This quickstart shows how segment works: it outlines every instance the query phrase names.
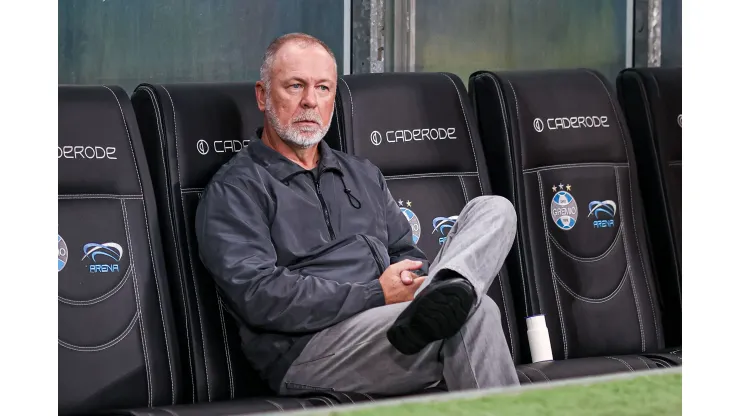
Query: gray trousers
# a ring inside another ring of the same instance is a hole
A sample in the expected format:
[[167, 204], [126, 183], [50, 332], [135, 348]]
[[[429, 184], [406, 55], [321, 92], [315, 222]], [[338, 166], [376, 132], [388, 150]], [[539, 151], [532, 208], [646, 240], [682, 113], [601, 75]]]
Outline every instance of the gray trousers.
[[515, 235], [516, 213], [509, 201], [502, 197], [484, 196], [473, 199], [465, 206], [449, 233], [448, 238], [430, 267], [428, 277], [419, 291], [431, 282], [439, 270], [447, 269], [456, 271], [473, 285], [477, 299], [466, 322], [456, 335], [430, 344], [417, 354], [406, 356], [397, 351], [386, 338], [386, 332], [409, 302], [387, 305], [367, 310], [316, 334], [289, 369], [284, 377], [280, 393], [284, 395], [295, 395], [318, 389], [385, 395], [399, 395], [413, 393], [435, 384], [443, 378], [451, 391], [513, 385], [518, 385], [518, 379], [505, 337], [499, 308], [486, 293], [511, 249]]

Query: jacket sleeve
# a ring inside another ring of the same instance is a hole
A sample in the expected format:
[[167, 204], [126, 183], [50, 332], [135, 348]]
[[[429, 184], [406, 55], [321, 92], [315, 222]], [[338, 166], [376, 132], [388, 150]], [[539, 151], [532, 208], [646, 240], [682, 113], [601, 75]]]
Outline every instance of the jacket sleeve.
[[276, 266], [276, 252], [272, 242], [266, 207], [259, 204], [243, 188], [227, 183], [214, 182], [210, 184], [198, 207], [196, 217], [196, 230], [201, 260], [245, 323], [256, 329], [286, 333], [309, 333], [319, 331], [367, 309], [384, 305], [385, 301], [380, 282], [376, 279], [366, 284], [338, 282]]
[[387, 230], [389, 240], [389, 253], [391, 265], [405, 259], [420, 261], [424, 262], [422, 268], [414, 272], [420, 276], [428, 274], [429, 262], [425, 254], [413, 243], [413, 233], [409, 222], [401, 210], [398, 204], [388, 189], [387, 184], [383, 176], [379, 171], [380, 182], [385, 195], [385, 203]]

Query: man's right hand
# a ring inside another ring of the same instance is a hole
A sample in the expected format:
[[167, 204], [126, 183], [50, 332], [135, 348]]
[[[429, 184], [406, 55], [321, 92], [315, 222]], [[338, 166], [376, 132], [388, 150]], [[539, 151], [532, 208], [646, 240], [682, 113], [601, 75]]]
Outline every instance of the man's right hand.
[[387, 304], [391, 304], [409, 301], [413, 300], [414, 293], [427, 277], [418, 277], [414, 278], [412, 283], [408, 284], [403, 282], [401, 276], [402, 272], [412, 270], [418, 270], [423, 266], [423, 262], [408, 260], [404, 260], [397, 263], [390, 265], [382, 274], [379, 279], [385, 298]]

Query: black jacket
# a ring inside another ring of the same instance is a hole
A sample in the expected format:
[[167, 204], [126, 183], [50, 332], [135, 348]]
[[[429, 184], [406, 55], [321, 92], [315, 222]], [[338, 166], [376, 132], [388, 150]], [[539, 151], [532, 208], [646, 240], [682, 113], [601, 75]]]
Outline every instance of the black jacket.
[[378, 278], [389, 265], [404, 259], [422, 260], [425, 264], [420, 273], [427, 274], [428, 262], [424, 254], [413, 244], [411, 227], [391, 195], [379, 169], [368, 161], [332, 150], [323, 140], [320, 144], [320, 163], [315, 171], [306, 170], [270, 148], [257, 138], [220, 169], [206, 188], [196, 214], [196, 230], [201, 260], [214, 278], [231, 312], [241, 325], [242, 347], [249, 361], [276, 392], [288, 368], [315, 333], [368, 309], [384, 305], [385, 300]]

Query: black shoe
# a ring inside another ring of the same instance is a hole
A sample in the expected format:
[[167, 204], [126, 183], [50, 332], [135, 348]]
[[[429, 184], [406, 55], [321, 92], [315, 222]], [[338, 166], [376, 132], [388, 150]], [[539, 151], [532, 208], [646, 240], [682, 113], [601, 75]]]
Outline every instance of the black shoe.
[[466, 279], [458, 277], [432, 282], [423, 290], [416, 297], [400, 315], [387, 332], [387, 337], [391, 344], [401, 353], [407, 355], [416, 354], [430, 343], [439, 340], [448, 338], [457, 333], [465, 322], [472, 307], [476, 296], [473, 287]]

